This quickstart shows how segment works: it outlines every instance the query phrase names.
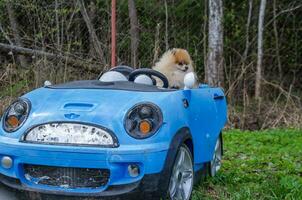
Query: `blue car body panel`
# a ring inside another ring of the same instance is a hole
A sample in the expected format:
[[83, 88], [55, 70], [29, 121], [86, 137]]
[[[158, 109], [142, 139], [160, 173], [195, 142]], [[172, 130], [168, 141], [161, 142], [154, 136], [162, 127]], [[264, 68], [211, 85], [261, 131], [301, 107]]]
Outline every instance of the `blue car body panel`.
[[[0, 174], [18, 179], [27, 188], [50, 191], [64, 191], [70, 193], [100, 193], [110, 186], [127, 184], [139, 181], [146, 175], [160, 173], [163, 169], [173, 137], [181, 128], [186, 127], [190, 130], [193, 143], [194, 166], [196, 171], [200, 169], [204, 163], [209, 162], [213, 156], [215, 144], [227, 120], [227, 113], [226, 100], [222, 89], [200, 86], [199, 88], [188, 90], [180, 90], [160, 92], [151, 92], [108, 89], [64, 89], [40, 88], [24, 95], [31, 103], [31, 109], [28, 118], [21, 128], [11, 133], [6, 132], [1, 125], [0, 132], [0, 160], [4, 155], [13, 158], [14, 164], [12, 168], [6, 169], [0, 166]], [[21, 137], [32, 127], [49, 122], [74, 122], [94, 124], [110, 129], [118, 139], [119, 146], [115, 148], [109, 148], [36, 144], [19, 142]], [[76, 189], [48, 186], [34, 183], [27, 180], [22, 167], [25, 164], [31, 164], [66, 167], [103, 168], [110, 170], [110, 180], [106, 186], [96, 189], [88, 189], [80, 188]], [[135, 105], [143, 102], [150, 102], [160, 107], [163, 115], [163, 123], [159, 130], [151, 137], [144, 139], [136, 139], [127, 134], [124, 125], [124, 119], [127, 112]], [[141, 171], [139, 176], [134, 178], [130, 177], [127, 170], [128, 163], [134, 163], [140, 166]], [[184, 101], [188, 101], [189, 107], [184, 106]]]

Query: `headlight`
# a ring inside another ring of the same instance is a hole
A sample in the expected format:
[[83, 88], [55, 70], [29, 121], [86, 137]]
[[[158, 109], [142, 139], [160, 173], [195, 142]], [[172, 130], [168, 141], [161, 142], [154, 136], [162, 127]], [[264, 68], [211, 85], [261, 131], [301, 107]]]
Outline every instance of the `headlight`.
[[151, 103], [144, 103], [134, 106], [126, 115], [124, 125], [126, 130], [129, 135], [133, 137], [138, 139], [142, 139], [147, 138], [155, 134], [162, 124], [162, 113], [159, 107]]
[[13, 132], [17, 130], [23, 125], [27, 118], [29, 114], [30, 110], [30, 105], [31, 107], [29, 100], [21, 98], [19, 99], [10, 105], [4, 114], [3, 119], [3, 127], [5, 131], [9, 132]]
[[33, 128], [27, 132], [22, 139], [23, 142], [39, 143], [48, 144], [76, 145], [98, 146], [111, 147], [117, 147], [118, 145], [117, 140], [114, 136], [109, 130], [102, 127], [97, 127], [90, 125], [67, 122], [65, 123], [54, 123], [44, 124], [37, 126]]

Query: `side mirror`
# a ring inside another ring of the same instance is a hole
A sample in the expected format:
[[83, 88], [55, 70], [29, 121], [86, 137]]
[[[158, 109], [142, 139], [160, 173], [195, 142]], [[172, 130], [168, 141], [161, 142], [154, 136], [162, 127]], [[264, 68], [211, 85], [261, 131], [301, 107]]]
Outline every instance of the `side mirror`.
[[194, 87], [196, 84], [196, 77], [194, 73], [192, 72], [188, 73], [187, 73], [184, 78], [184, 89], [186, 90], [194, 88]]

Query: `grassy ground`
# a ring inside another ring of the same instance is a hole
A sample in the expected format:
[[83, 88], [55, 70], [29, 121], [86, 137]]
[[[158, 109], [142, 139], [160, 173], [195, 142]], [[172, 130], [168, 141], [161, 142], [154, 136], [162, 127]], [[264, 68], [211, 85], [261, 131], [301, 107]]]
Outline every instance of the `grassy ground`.
[[241, 132], [236, 130], [228, 131], [224, 134], [224, 146], [225, 152], [223, 166], [221, 170], [217, 176], [213, 178], [208, 178], [199, 185], [193, 192], [193, 200], [202, 199], [224, 199], [241, 200], [255, 199], [259, 200], [270, 199], [278, 199], [298, 200], [302, 199], [302, 130], [274, 130], [259, 132]]

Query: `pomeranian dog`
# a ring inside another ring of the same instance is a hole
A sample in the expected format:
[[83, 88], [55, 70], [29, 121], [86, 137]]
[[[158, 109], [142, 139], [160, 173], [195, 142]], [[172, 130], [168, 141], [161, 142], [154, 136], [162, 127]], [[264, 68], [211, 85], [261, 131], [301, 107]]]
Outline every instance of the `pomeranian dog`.
[[[184, 87], [184, 77], [187, 73], [192, 72], [194, 72], [193, 63], [191, 58], [187, 50], [178, 48], [174, 48], [174, 49], [166, 51], [157, 63], [156, 62], [154, 67], [152, 67], [153, 69], [160, 72], [166, 76], [169, 82], [169, 87], [172, 88], [179, 89], [183, 89]], [[160, 86], [160, 83], [156, 85]]]

